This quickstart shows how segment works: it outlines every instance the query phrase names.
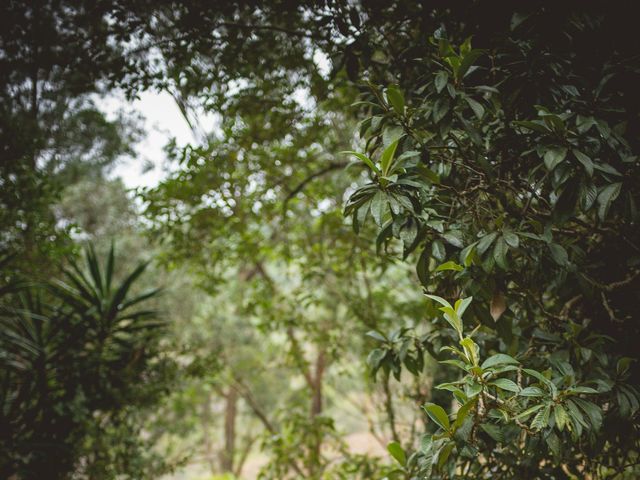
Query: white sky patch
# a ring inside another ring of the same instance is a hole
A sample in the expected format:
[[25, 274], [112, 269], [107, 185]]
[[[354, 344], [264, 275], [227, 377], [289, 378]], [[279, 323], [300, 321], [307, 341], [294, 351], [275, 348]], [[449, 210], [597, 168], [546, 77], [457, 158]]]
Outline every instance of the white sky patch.
[[179, 146], [196, 143], [194, 136], [171, 95], [166, 92], [146, 91], [139, 94], [139, 99], [129, 102], [120, 94], [115, 94], [95, 100], [97, 105], [110, 117], [120, 110], [132, 110], [143, 115], [145, 135], [142, 141], [135, 146], [136, 157], [123, 159], [114, 168], [111, 175], [122, 179], [127, 188], [148, 187], [156, 186], [171, 170], [171, 166], [167, 160], [164, 148], [171, 138], [175, 138]]
[[315, 49], [313, 56], [313, 60], [315, 64], [318, 68], [320, 74], [326, 79], [331, 71], [332, 65], [330, 60], [328, 56], [324, 52], [319, 49]]
[[[96, 105], [105, 112], [108, 118], [113, 118], [120, 110], [138, 112], [144, 117], [144, 137], [140, 143], [135, 146], [136, 155], [132, 158], [122, 159], [111, 172], [111, 176], [121, 178], [127, 188], [134, 189], [140, 187], [155, 187], [171, 172], [177, 168], [168, 161], [164, 148], [172, 138], [175, 138], [177, 145], [183, 147], [189, 144], [198, 144], [205, 140], [195, 136], [171, 95], [164, 91], [144, 91], [139, 94], [139, 98], [130, 102], [120, 93], [114, 93], [107, 96], [94, 98]], [[218, 129], [221, 120], [219, 114], [197, 110], [194, 119], [199, 129], [206, 134], [210, 134]], [[313, 60], [322, 75], [326, 78], [331, 70], [331, 60], [317, 48], [313, 53]], [[313, 102], [307, 89], [301, 88], [294, 93], [294, 100], [305, 108], [313, 108]]]

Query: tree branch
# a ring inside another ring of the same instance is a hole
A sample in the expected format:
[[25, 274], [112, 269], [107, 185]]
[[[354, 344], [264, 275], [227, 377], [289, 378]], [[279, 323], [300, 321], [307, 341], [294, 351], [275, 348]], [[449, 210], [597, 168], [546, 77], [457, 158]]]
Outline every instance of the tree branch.
[[297, 185], [284, 199], [282, 209], [283, 215], [285, 214], [288, 208], [288, 203], [309, 184], [313, 180], [330, 172], [347, 166], [347, 162], [330, 162], [329, 165], [313, 173], [308, 176]]

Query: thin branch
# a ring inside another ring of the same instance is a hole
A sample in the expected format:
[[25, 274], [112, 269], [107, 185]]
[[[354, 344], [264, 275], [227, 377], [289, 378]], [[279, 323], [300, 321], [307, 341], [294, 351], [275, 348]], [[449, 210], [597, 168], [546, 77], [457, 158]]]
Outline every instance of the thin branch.
[[282, 209], [284, 215], [288, 208], [288, 203], [309, 184], [313, 180], [330, 172], [347, 166], [347, 162], [330, 162], [327, 166], [313, 173], [308, 176], [297, 185], [284, 199]]

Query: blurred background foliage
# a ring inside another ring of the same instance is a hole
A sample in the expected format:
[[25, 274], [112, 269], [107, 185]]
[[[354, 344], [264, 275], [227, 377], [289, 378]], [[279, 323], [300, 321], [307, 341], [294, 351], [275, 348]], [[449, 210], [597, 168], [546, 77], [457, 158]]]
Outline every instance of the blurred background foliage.
[[[273, 1], [269, 2], [8, 0], [0, 16], [0, 277], [0, 477], [16, 479], [47, 478], [338, 478], [636, 478], [638, 471], [637, 315], [633, 295], [638, 286], [638, 77], [640, 69], [633, 17], [627, 9], [566, 3], [414, 2]], [[158, 184], [130, 191], [113, 172], [117, 163], [139, 156], [135, 148], [145, 134], [139, 114], [102, 112], [99, 100], [119, 93], [131, 101], [148, 90], [171, 95], [195, 139], [188, 146], [166, 138], [167, 173]], [[457, 364], [445, 350], [468, 335]]]

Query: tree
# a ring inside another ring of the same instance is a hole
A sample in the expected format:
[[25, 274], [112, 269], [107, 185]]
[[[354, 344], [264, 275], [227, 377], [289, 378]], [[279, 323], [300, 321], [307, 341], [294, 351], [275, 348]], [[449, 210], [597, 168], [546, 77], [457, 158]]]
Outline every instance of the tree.
[[[147, 265], [141, 264], [119, 283], [113, 281], [115, 261], [113, 248], [102, 268], [92, 249], [86, 251], [86, 270], [71, 262], [64, 281], [58, 280], [38, 287], [16, 280], [4, 286], [1, 310], [2, 334], [0, 341], [2, 368], [2, 454], [0, 466], [3, 476], [65, 478], [70, 472], [86, 470], [91, 476], [110, 468], [99, 464], [111, 454], [101, 440], [109, 430], [126, 430], [128, 418], [122, 415], [127, 409], [152, 404], [160, 398], [158, 394], [165, 386], [171, 363], [161, 355], [157, 341], [163, 322], [157, 319], [154, 311], [138, 308], [158, 292], [155, 289], [131, 296], [130, 289]], [[121, 454], [126, 462], [132, 459], [131, 445], [120, 444]], [[113, 464], [121, 460], [117, 454], [109, 459]], [[121, 467], [120, 473], [133, 473]]]
[[[637, 282], [636, 174], [637, 93], [632, 87], [638, 69], [623, 12], [577, 11], [570, 5], [494, 10], [481, 1], [462, 7], [399, 2], [387, 7], [365, 4], [351, 8], [332, 3], [325, 11], [328, 21], [316, 30], [303, 30], [312, 45], [332, 55], [352, 80], [368, 79], [357, 112], [364, 117], [359, 129], [366, 144], [356, 165], [368, 168], [372, 181], [353, 194], [346, 210], [357, 230], [370, 214], [381, 230], [376, 242], [393, 250], [399, 238], [404, 258], [416, 252], [419, 280], [445, 312], [449, 323], [421, 339], [408, 330], [389, 336], [377, 333], [383, 344], [370, 358], [373, 369], [400, 376], [402, 363], [411, 373], [425, 348], [437, 359], [448, 361], [439, 350], [463, 342], [452, 365], [464, 368], [463, 384], [447, 382], [444, 387], [455, 391], [461, 404], [458, 423], [443, 420], [441, 407], [429, 406], [429, 412], [449, 432], [425, 439], [425, 450], [411, 457], [406, 473], [451, 476], [460, 471], [478, 477], [499, 475], [560, 476], [578, 472], [604, 477], [621, 474], [638, 453], [623, 437], [636, 438], [634, 418], [638, 402], [627, 359], [635, 356], [628, 341], [633, 313], [628, 297]], [[267, 23], [268, 15], [249, 25], [227, 27], [203, 17], [201, 28], [228, 33], [236, 29], [295, 39], [297, 30]], [[221, 243], [221, 258], [261, 237], [259, 228], [242, 242]], [[232, 61], [228, 79], [255, 77]], [[225, 103], [216, 92], [217, 105], [228, 107], [239, 97], [222, 88]], [[239, 189], [228, 218], [237, 218], [235, 203], [251, 197]], [[228, 176], [217, 194], [237, 186], [238, 179]], [[466, 323], [477, 328], [472, 339], [462, 325], [463, 310]], [[231, 145], [242, 130], [234, 129], [224, 143]], [[165, 204], [159, 212], [171, 219], [172, 208]], [[278, 91], [275, 85], [257, 82], [266, 91]], [[246, 111], [258, 98], [247, 94]], [[450, 368], [445, 375], [456, 382], [459, 377]], [[188, 55], [190, 65], [207, 59]], [[234, 168], [246, 159], [230, 156]], [[248, 138], [263, 138], [255, 127]], [[309, 4], [308, 18], [320, 13]], [[499, 378], [491, 386], [482, 375]], [[265, 177], [264, 193], [274, 185]], [[238, 233], [245, 231], [245, 220], [240, 220]], [[259, 54], [280, 57], [282, 51]], [[232, 45], [222, 40], [222, 53]], [[395, 458], [405, 458], [394, 445]], [[164, 55], [172, 55], [170, 39]]]
[[[437, 388], [454, 393], [454, 411], [429, 402], [424, 407], [435, 428], [409, 456], [397, 442], [388, 447], [408, 479], [416, 475], [428, 478], [567, 478], [629, 478], [636, 477], [638, 389], [633, 365], [637, 324], [630, 294], [638, 285], [637, 173], [638, 108], [628, 80], [638, 74], [638, 65], [622, 36], [612, 32], [619, 16], [575, 11], [564, 6], [518, 11], [464, 26], [456, 16], [435, 31], [418, 64], [410, 69], [402, 54], [395, 57], [400, 85], [372, 85], [363, 93], [365, 117], [359, 130], [367, 142], [365, 152], [352, 154], [370, 170], [371, 180], [352, 195], [345, 210], [356, 230], [370, 216], [379, 227], [378, 242], [406, 257], [416, 251], [417, 276], [433, 304], [428, 314], [438, 326], [423, 344], [435, 358], [460, 370]], [[387, 353], [385, 344], [373, 359], [374, 369], [399, 369], [401, 361]], [[561, 34], [547, 34], [550, 21]]]
[[125, 74], [121, 43], [121, 33], [130, 29], [124, 21], [117, 24], [109, 23], [108, 13], [117, 7], [114, 2], [95, 2], [89, 6], [83, 1], [45, 1], [32, 2], [12, 1], [3, 3], [0, 28], [0, 142], [2, 154], [0, 169], [0, 221], [2, 228], [0, 251], [13, 259], [4, 266], [9, 270], [24, 270], [31, 277], [41, 274], [44, 278], [74, 249], [68, 231], [58, 225], [55, 213], [51, 207], [60, 197], [64, 188], [88, 177], [101, 178], [120, 157], [132, 153], [132, 145], [141, 134], [135, 117], [123, 116], [110, 120], [96, 107], [93, 96], [103, 92], [108, 81], [122, 78]]

